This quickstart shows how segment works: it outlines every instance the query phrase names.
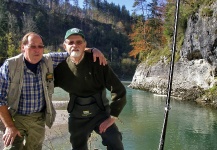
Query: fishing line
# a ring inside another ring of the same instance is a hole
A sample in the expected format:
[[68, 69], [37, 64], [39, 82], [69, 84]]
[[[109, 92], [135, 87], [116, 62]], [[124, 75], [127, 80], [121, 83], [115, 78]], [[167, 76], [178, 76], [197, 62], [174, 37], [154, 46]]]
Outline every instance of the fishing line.
[[164, 149], [164, 145], [165, 141], [166, 133], [168, 118], [170, 107], [170, 99], [172, 87], [172, 81], [173, 75], [174, 63], [176, 48], [177, 31], [178, 23], [179, 10], [180, 0], [177, 0], [176, 3], [175, 19], [174, 28], [173, 36], [173, 40], [172, 55], [170, 63], [170, 69], [169, 74], [168, 87], [167, 98], [166, 103], [164, 116], [164, 120], [161, 136], [158, 150], [162, 150]]

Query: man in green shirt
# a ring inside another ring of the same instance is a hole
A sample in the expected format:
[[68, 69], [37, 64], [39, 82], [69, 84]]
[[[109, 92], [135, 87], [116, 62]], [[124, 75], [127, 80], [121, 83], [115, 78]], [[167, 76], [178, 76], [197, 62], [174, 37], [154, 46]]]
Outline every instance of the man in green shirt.
[[[85, 37], [82, 30], [76, 28], [72, 28], [66, 32], [65, 39], [63, 45], [69, 56], [67, 59], [58, 65], [54, 72], [55, 82], [54, 80], [55, 86], [60, 87], [69, 93], [70, 99], [67, 109], [69, 113], [69, 117], [68, 124], [70, 135], [70, 141], [72, 145], [73, 150], [88, 150], [87, 142], [90, 135], [93, 130], [101, 136], [103, 145], [107, 146], [107, 150], [123, 150], [122, 136], [117, 127], [115, 123], [116, 120], [126, 103], [126, 89], [109, 66], [102, 66], [97, 62], [93, 62], [92, 54], [84, 53], [87, 43], [85, 40]], [[106, 97], [106, 89], [111, 92], [111, 104]]]

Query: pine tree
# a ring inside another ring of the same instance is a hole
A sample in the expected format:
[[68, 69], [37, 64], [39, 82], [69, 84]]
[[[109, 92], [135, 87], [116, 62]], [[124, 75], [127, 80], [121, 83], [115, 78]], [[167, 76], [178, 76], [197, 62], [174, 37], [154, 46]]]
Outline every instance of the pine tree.
[[6, 35], [8, 31], [8, 21], [7, 23], [8, 18], [7, 3], [6, 4], [5, 0], [0, 0], [0, 51], [1, 49], [0, 53], [1, 59], [5, 59], [3, 58], [7, 56], [7, 44]]

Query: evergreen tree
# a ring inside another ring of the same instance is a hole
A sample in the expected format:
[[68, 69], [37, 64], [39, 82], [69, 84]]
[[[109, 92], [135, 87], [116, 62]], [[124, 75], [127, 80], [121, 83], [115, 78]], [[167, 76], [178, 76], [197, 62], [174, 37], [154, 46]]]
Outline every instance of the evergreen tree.
[[84, 14], [85, 18], [87, 18], [91, 16], [90, 14], [91, 6], [90, 0], [84, 0], [83, 2], [83, 6]]
[[23, 33], [26, 33], [31, 31], [38, 32], [38, 31], [35, 21], [34, 22], [33, 18], [31, 14], [27, 14], [23, 13], [23, 19], [22, 17], [23, 21], [22, 19], [23, 23]]
[[150, 15], [149, 14], [149, 18], [157, 18], [160, 14], [158, 12], [158, 0], [151, 0], [153, 1], [146, 6], [148, 6], [148, 10]]
[[78, 15], [79, 9], [79, 1], [77, 0], [72, 0], [75, 10], [74, 9], [74, 14]]
[[8, 17], [7, 4], [5, 0], [0, 0], [0, 57], [1, 55], [0, 59], [1, 61], [7, 57], [7, 42], [6, 35], [8, 32]]
[[136, 12], [137, 11], [141, 11], [143, 16], [145, 16], [147, 13], [147, 5], [146, 7], [147, 3], [146, 2], [148, 1], [144, 0], [135, 0], [133, 6], [135, 9], [134, 11]]
[[8, 48], [7, 51], [7, 56], [10, 57], [17, 55], [20, 51], [18, 50], [17, 49], [15, 45], [16, 44], [13, 39], [13, 33], [10, 33], [6, 35]]

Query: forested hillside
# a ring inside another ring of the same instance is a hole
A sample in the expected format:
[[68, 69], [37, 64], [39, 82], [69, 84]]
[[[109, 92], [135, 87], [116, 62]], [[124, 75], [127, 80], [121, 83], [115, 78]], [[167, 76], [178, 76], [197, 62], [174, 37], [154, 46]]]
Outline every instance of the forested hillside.
[[[85, 32], [88, 45], [88, 47], [96, 47], [102, 51], [113, 66], [113, 68], [119, 75], [123, 76], [127, 71], [132, 78], [136, 65], [136, 60], [129, 58], [128, 54], [132, 49], [128, 35], [131, 31], [131, 23], [132, 19], [129, 13], [125, 8], [104, 2], [97, 3], [96, 1], [92, 1], [91, 4], [86, 1], [85, 6], [83, 9], [67, 1], [63, 2], [58, 0], [49, 2], [33, 0], [26, 1], [18, 0], [15, 1], [11, 0], [0, 0], [1, 3], [0, 8], [0, 49], [1, 47], [0, 56], [2, 61], [7, 58], [20, 53], [19, 48], [19, 42], [24, 34], [30, 31], [38, 32], [43, 38], [46, 47], [45, 52], [54, 51], [61, 51], [63, 47], [61, 47], [64, 37], [65, 31], [73, 27], [81, 28]], [[130, 72], [127, 68], [131, 68]]]
[[[3, 35], [9, 38], [4, 40], [12, 40], [12, 44], [17, 48], [16, 41], [22, 37], [26, 32], [30, 31], [34, 31], [42, 35], [47, 46], [52, 46], [52, 51], [57, 51], [60, 45], [63, 41], [63, 38], [66, 30], [70, 28], [75, 27], [82, 28], [86, 35], [88, 43], [90, 47], [94, 46], [100, 48], [105, 52], [113, 48], [118, 48], [120, 54], [124, 52], [128, 52], [132, 49], [129, 44], [130, 44], [129, 40], [127, 36], [130, 30], [130, 25], [127, 23], [130, 22], [130, 17], [128, 13], [128, 21], [121, 18], [119, 20], [115, 17], [107, 17], [105, 16], [103, 17], [109, 20], [99, 21], [101, 16], [96, 14], [97, 20], [93, 18], [88, 17], [85, 13], [81, 13], [81, 10], [76, 13], [73, 8], [67, 10], [70, 12], [63, 12], [66, 8], [61, 8], [62, 5], [57, 5], [58, 8], [49, 8], [45, 5], [36, 4], [28, 3], [24, 3], [12, 1], [7, 1], [2, 5], [1, 12], [5, 15], [1, 15], [6, 22], [2, 21], [6, 26], [1, 25], [3, 30], [4, 30]], [[9, 44], [8, 45], [4, 45], [3, 50], [6, 50], [1, 54], [4, 55], [7, 53]], [[101, 14], [100, 12], [97, 14]], [[90, 16], [94, 15], [94, 13]], [[7, 55], [12, 56], [8, 54]]]
[[[67, 29], [74, 27], [80, 28], [85, 32], [87, 39], [88, 47], [96, 47], [104, 53], [112, 67], [119, 77], [131, 79], [135, 71], [137, 64], [142, 61], [147, 61], [150, 65], [159, 61], [162, 56], [170, 57], [170, 48], [173, 30], [174, 19], [175, 1], [173, 0], [134, 0], [134, 12], [130, 14], [126, 7], [117, 5], [113, 3], [109, 3], [105, 0], [83, 0], [83, 5], [82, 9], [78, 4], [79, 0], [0, 0], [0, 52], [1, 62], [5, 59], [20, 53], [19, 46], [19, 42], [24, 34], [30, 31], [34, 31], [40, 34], [43, 38], [46, 46], [45, 53], [52, 51], [62, 51], [62, 44], [64, 35]], [[179, 24], [178, 49], [179, 51], [183, 41], [187, 20], [202, 4], [209, 3], [214, 0], [181, 0]]]

